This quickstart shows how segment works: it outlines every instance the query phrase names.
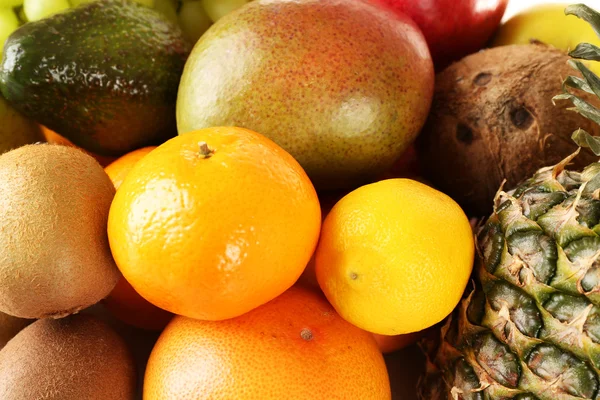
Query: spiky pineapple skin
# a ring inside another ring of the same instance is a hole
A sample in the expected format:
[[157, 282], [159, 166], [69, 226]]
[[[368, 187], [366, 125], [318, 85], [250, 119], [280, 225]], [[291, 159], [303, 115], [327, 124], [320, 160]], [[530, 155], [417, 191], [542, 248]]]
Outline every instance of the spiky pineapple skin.
[[593, 163], [579, 173], [564, 169], [575, 154], [555, 166], [541, 169], [531, 178], [510, 192], [499, 191], [495, 199], [494, 212], [478, 234], [478, 253], [474, 276], [474, 289], [455, 311], [441, 330], [439, 340], [424, 345], [429, 355], [427, 374], [419, 384], [420, 398], [424, 400], [555, 400], [600, 399], [600, 163]]

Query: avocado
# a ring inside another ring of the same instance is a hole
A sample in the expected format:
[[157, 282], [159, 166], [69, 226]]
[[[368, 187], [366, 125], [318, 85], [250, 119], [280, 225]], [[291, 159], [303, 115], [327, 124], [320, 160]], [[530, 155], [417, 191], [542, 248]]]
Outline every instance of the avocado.
[[26, 118], [9, 105], [5, 99], [0, 94], [0, 154], [25, 145], [40, 142], [46, 142], [39, 125], [32, 121]]
[[180, 29], [156, 11], [132, 1], [120, 0], [98, 0], [39, 21], [27, 23], [12, 34], [6, 42], [0, 67], [0, 90], [7, 100], [21, 113], [69, 139], [78, 146], [98, 154], [117, 156], [146, 145], [157, 144], [176, 134], [175, 107], [178, 85], [190, 48]]
[[318, 189], [347, 189], [375, 180], [392, 166], [414, 140], [425, 122], [433, 96], [434, 70], [425, 39], [416, 25], [409, 19], [365, 1], [348, 0], [255, 0], [220, 19], [197, 42], [184, 69], [177, 100], [177, 118], [179, 134], [212, 126], [237, 126], [256, 131], [270, 138], [297, 159]]

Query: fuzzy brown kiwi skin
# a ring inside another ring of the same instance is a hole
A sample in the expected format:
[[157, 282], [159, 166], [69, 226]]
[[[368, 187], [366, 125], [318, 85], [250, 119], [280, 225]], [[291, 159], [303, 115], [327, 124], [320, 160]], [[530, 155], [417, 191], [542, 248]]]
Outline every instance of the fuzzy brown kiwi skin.
[[0, 241], [2, 248], [0, 255], [0, 312], [23, 318], [64, 317], [96, 303], [108, 295], [118, 281], [120, 274], [111, 255], [107, 235], [107, 222], [109, 210], [115, 191], [110, 179], [95, 159], [75, 148], [50, 144], [27, 145], [0, 156]]
[[0, 352], [0, 399], [7, 400], [54, 399], [59, 400], [129, 400], [135, 398], [135, 366], [130, 352], [122, 338], [105, 323], [94, 317], [87, 315], [77, 314], [59, 320], [51, 319], [38, 320], [17, 334]]
[[28, 325], [33, 322], [32, 320], [17, 318], [0, 312], [0, 351], [7, 343], [7, 342]]
[[[563, 79], [569, 75], [579, 75], [567, 63], [569, 55], [552, 47], [538, 44], [504, 46], [490, 49], [465, 57], [437, 75], [434, 98], [429, 118], [417, 142], [417, 148], [425, 177], [437, 187], [455, 199], [472, 216], [482, 216], [491, 213], [494, 196], [504, 180], [506, 190], [513, 187], [542, 167], [555, 164], [578, 148], [570, 138], [573, 131], [580, 127], [595, 135], [600, 134], [599, 126], [567, 108], [564, 103], [552, 104], [552, 97], [560, 93]], [[584, 150], [574, 161], [575, 168], [584, 167], [597, 159], [590, 151]], [[592, 96], [586, 96], [587, 101], [596, 102]]]

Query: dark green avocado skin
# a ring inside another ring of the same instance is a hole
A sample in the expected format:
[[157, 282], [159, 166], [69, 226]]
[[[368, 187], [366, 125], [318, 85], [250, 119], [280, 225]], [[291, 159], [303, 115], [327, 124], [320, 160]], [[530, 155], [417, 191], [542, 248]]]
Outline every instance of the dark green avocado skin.
[[128, 0], [98, 0], [48, 18], [26, 24], [12, 34], [6, 42], [0, 68], [0, 91], [13, 107], [26, 116], [66, 137], [80, 147], [99, 154], [117, 156], [146, 145], [158, 144], [176, 134], [175, 107], [179, 82], [191, 46], [186, 42], [181, 31], [156, 11]]

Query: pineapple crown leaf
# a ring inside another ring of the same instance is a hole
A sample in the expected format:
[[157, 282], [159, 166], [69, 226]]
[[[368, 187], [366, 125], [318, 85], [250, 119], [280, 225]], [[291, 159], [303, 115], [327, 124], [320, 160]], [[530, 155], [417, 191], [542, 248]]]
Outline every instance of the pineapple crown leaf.
[[572, 102], [575, 107], [570, 108], [568, 109], [577, 112], [586, 118], [591, 120], [600, 125], [600, 110], [588, 102], [573, 94], [564, 89], [565, 93], [554, 96], [553, 101], [558, 100], [568, 100]]
[[[600, 78], [594, 73], [582, 62], [576, 59], [596, 61], [600, 61], [600, 47], [587, 43], [580, 43], [568, 54], [574, 59], [569, 61], [569, 65], [580, 72], [583, 78], [572, 76], [568, 76], [564, 81], [562, 87], [563, 93], [553, 97], [552, 102], [554, 103], [558, 100], [569, 100], [574, 105], [569, 110], [575, 111], [586, 118], [600, 125], [600, 109], [570, 91], [569, 89], [581, 90], [600, 98]], [[566, 15], [573, 15], [584, 20], [589, 23], [596, 33], [600, 38], [600, 13], [589, 7], [583, 4], [575, 4], [566, 7], [565, 12]], [[572, 135], [572, 139], [578, 146], [588, 148], [596, 155], [600, 157], [600, 137], [595, 137], [591, 135], [583, 129], [578, 129]]]
[[592, 151], [595, 155], [600, 156], [600, 137], [596, 137], [591, 135], [581, 128], [577, 130], [572, 134], [572, 139], [578, 146], [588, 148]]
[[575, 69], [579, 70], [584, 78], [583, 81], [588, 85], [579, 88], [589, 93], [594, 94], [598, 97], [600, 97], [600, 78], [594, 73], [583, 63], [579, 61], [573, 60], [569, 60], [569, 64]]
[[562, 87], [563, 93], [553, 97], [552, 101], [555, 105], [556, 100], [568, 100], [572, 102], [574, 106], [571, 110], [576, 112], [600, 125], [600, 109], [599, 109], [587, 101], [569, 91], [569, 88], [581, 90], [594, 95], [600, 98], [600, 78], [596, 75], [582, 62], [575, 60], [569, 60], [570, 66], [582, 73], [583, 79], [575, 76], [568, 76], [564, 81]]
[[[565, 87], [569, 87], [585, 91], [586, 92], [592, 94], [594, 93], [588, 84], [585, 80], [575, 76], [568, 76], [563, 83], [563, 90], [565, 90]], [[558, 95], [553, 98], [553, 103], [556, 98], [556, 100], [560, 99], [562, 95]]]
[[589, 43], [581, 43], [576, 46], [577, 47], [568, 54], [574, 58], [595, 61], [600, 61], [600, 47]]
[[600, 13], [589, 7], [583, 4], [574, 4], [566, 7], [565, 10], [565, 15], [574, 15], [584, 20], [590, 24], [598, 36], [600, 37]]
[[[581, 4], [566, 6], [565, 13], [567, 15], [574, 15], [584, 20], [590, 24], [598, 36], [600, 37], [600, 13], [585, 5]], [[600, 47], [589, 43], [580, 43], [569, 54], [572, 58], [596, 61], [600, 61]]]

